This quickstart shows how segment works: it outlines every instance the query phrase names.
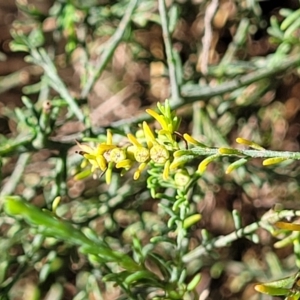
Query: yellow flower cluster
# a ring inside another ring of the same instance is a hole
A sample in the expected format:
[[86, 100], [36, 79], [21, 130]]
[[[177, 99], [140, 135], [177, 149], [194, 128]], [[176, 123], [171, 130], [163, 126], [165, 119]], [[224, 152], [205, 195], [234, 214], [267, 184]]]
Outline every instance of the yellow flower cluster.
[[180, 124], [180, 119], [171, 111], [168, 100], [164, 105], [158, 104], [159, 114], [150, 108], [146, 110], [162, 127], [155, 135], [147, 123], [143, 121], [142, 128], [144, 139], [141, 141], [131, 133], [127, 135], [130, 145], [123, 147], [119, 147], [113, 143], [113, 138], [110, 130], [107, 131], [107, 137], [106, 142], [99, 144], [94, 148], [84, 144], [77, 143], [81, 150], [79, 152], [91, 165], [91, 172], [95, 172], [98, 168], [101, 172], [106, 174], [106, 183], [110, 183], [113, 168], [122, 169], [121, 175], [130, 169], [134, 164], [138, 163], [138, 167], [135, 171], [133, 176], [135, 180], [139, 178], [142, 172], [149, 163], [151, 163], [163, 166], [163, 179], [166, 180], [169, 175], [170, 165], [173, 159], [173, 153], [179, 149], [176, 140], [176, 131]]

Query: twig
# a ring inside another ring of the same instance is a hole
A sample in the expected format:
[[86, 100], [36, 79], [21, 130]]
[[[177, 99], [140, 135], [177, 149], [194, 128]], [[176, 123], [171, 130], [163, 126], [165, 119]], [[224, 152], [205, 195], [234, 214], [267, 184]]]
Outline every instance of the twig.
[[[281, 151], [263, 150], [236, 149], [234, 148], [207, 148], [197, 147], [189, 150], [185, 150], [184, 154], [188, 155], [205, 156], [218, 155], [222, 156], [243, 157], [250, 158], [248, 157], [255, 158], [277, 158], [279, 157], [285, 159], [300, 160], [300, 152]], [[232, 150], [232, 153], [230, 153], [230, 150]]]
[[121, 41], [124, 35], [124, 33], [131, 21], [131, 17], [136, 7], [138, 0], [131, 0], [119, 25], [117, 29], [113, 35], [109, 40], [105, 46], [103, 52], [101, 56], [96, 64], [95, 71], [89, 78], [81, 93], [81, 98], [86, 98], [93, 86], [96, 81], [101, 75], [106, 66], [118, 45]]
[[201, 58], [201, 71], [203, 74], [207, 74], [208, 69], [208, 65], [209, 53], [212, 37], [212, 25], [211, 23], [217, 9], [218, 8], [219, 0], [212, 0], [210, 4], [208, 6], [205, 13], [204, 22], [204, 31], [205, 29], [204, 35], [202, 39], [203, 48]]
[[159, 0], [158, 3], [159, 11], [161, 19], [161, 23], [165, 47], [167, 58], [168, 68], [170, 81], [171, 91], [171, 98], [174, 100], [169, 102], [173, 102], [173, 104], [182, 102], [178, 81], [175, 64], [176, 62], [173, 52], [168, 22], [168, 17], [166, 9], [165, 0]]
[[0, 156], [4, 157], [9, 155], [13, 152], [22, 152], [22, 150], [21, 150], [23, 147], [26, 148], [30, 147], [35, 137], [33, 135], [29, 135], [23, 136], [20, 135], [20, 137], [17, 137], [13, 140], [8, 140], [6, 143], [6, 144], [0, 146]]
[[[36, 139], [41, 139], [42, 137], [41, 135], [39, 136], [28, 135], [19, 137], [16, 137], [16, 139], [7, 141], [7, 143], [2, 146], [0, 146], [0, 156], [5, 157], [10, 155], [13, 153], [25, 153], [25, 151], [31, 151], [34, 149], [49, 148], [47, 149], [56, 150], [66, 151], [70, 148], [74, 146], [74, 139], [80, 137], [79, 133], [77, 136], [72, 137], [71, 142], [64, 142], [52, 140], [47, 139], [41, 142], [40, 141], [36, 142], [35, 143]], [[35, 148], [34, 144], [37, 144], [41, 146], [36, 148]]]
[[[256, 71], [240, 77], [230, 81], [228, 81], [216, 86], [198, 85], [199, 84], [189, 85], [191, 84], [182, 86], [181, 93], [182, 97], [185, 99], [185, 103], [191, 103], [200, 100], [209, 99], [212, 97], [224, 94], [248, 85], [264, 78], [269, 78], [279, 73], [283, 72], [292, 67], [295, 67], [300, 64], [300, 54], [298, 54], [281, 61], [281, 63], [271, 68], [263, 67]], [[173, 109], [179, 107], [176, 106], [171, 108]], [[184, 104], [182, 102], [180, 106]]]
[[[183, 85], [181, 88], [181, 92], [182, 100], [179, 102], [170, 102], [171, 109], [173, 110], [178, 108], [188, 103], [192, 103], [200, 100], [200, 99], [204, 101], [216, 96], [222, 95], [243, 87], [260, 80], [264, 78], [270, 78], [282, 72], [286, 71], [290, 68], [295, 67], [300, 64], [300, 54], [298, 54], [281, 61], [281, 63], [271, 68], [263, 67], [256, 71], [229, 81], [223, 83], [216, 86], [201, 85], [197, 84], [193, 84]], [[126, 124], [136, 124], [141, 122], [145, 120], [150, 120], [151, 118], [148, 114], [142, 113], [132, 118], [126, 119], [111, 123], [110, 127], [116, 128], [122, 126]], [[228, 67], [230, 68], [230, 64]]]
[[270, 224], [273, 224], [277, 222], [282, 219], [291, 217], [300, 216], [300, 211], [284, 210], [279, 212], [275, 212], [264, 218], [258, 222], [253, 223], [245, 227], [224, 236], [220, 236], [209, 241], [208, 241], [206, 245], [202, 245], [194, 249], [183, 257], [183, 261], [186, 263], [190, 262], [200, 257], [209, 251], [213, 249], [225, 247], [242, 236], [246, 236], [251, 234], [255, 232], [259, 228], [264, 228]]
[[0, 79], [0, 94], [5, 92], [15, 87], [20, 85], [24, 85], [28, 84], [32, 75], [40, 75], [41, 72], [42, 74], [42, 69], [38, 67], [34, 66], [27, 66], [19, 70], [5, 76], [1, 76]]
[[31, 155], [30, 153], [26, 152], [27, 153], [23, 153], [20, 155], [13, 172], [8, 180], [3, 187], [0, 193], [0, 207], [2, 206], [2, 202], [1, 200], [3, 196], [11, 194], [14, 192], [17, 185], [23, 175], [24, 170]]
[[234, 56], [236, 52], [245, 42], [249, 31], [250, 23], [249, 19], [245, 18], [243, 18], [240, 22], [232, 41], [229, 45], [220, 63], [220, 65], [226, 65], [232, 61]]
[[41, 66], [44, 70], [45, 74], [49, 79], [48, 83], [53, 89], [57, 91], [60, 95], [68, 104], [71, 110], [76, 116], [80, 121], [84, 122], [85, 117], [74, 98], [70, 94], [64, 83], [61, 79], [57, 73], [57, 70], [51, 59], [46, 52], [42, 47], [41, 49], [31, 49], [31, 55], [35, 63]]

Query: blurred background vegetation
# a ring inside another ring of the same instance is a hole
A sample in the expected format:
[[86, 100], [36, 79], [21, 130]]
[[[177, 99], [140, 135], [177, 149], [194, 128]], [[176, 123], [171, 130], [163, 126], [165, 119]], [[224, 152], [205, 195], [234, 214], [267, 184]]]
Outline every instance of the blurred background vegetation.
[[[107, 270], [78, 251], [76, 246], [54, 238], [46, 238], [34, 228], [28, 227], [24, 221], [9, 217], [2, 210], [4, 195], [19, 195], [35, 206], [51, 210], [53, 201], [58, 195], [62, 198], [56, 212], [59, 217], [68, 220], [79, 228], [90, 227], [113, 249], [131, 254], [135, 236], [144, 247], [157, 232], [163, 232], [172, 239], [172, 232], [167, 225], [168, 219], [158, 204], [160, 200], [152, 198], [146, 181], [147, 173], [134, 183], [130, 174], [121, 178], [115, 172], [110, 187], [101, 179], [74, 180], [74, 175], [79, 172], [82, 158], [78, 155], [75, 140], [81, 141], [85, 138], [104, 140], [105, 130], [110, 127], [116, 133], [118, 143], [124, 143], [124, 133], [138, 131], [140, 121], [148, 119], [143, 110], [167, 99], [182, 119], [180, 132], [187, 132], [206, 144], [217, 147], [236, 146], [235, 138], [242, 137], [254, 141], [268, 149], [284, 151], [299, 151], [300, 107], [300, 8], [298, 0], [277, 1], [239, 0], [146, 1], [66, 0], [8, 0], [0, 2], [0, 196], [0, 299], [152, 299], [150, 291], [144, 294], [137, 288], [130, 298], [116, 283], [102, 280]], [[202, 219], [190, 229], [189, 242], [191, 250], [205, 241], [203, 230], [211, 237], [221, 237], [234, 231], [236, 227], [232, 214], [238, 212], [243, 227], [259, 221], [276, 205], [292, 211], [300, 209], [299, 162], [285, 163], [271, 167], [262, 167], [260, 159], [256, 159], [229, 175], [224, 171], [229, 159], [211, 165], [190, 193], [189, 200], [195, 211], [202, 214]], [[295, 273], [300, 267], [299, 251], [296, 246], [300, 235], [294, 235], [287, 244], [273, 247], [277, 239], [263, 228], [258, 228], [256, 239], [243, 236], [198, 258], [187, 266], [187, 284], [195, 273], [201, 274], [201, 280], [185, 299], [274, 299], [254, 292], [253, 285], [259, 281], [269, 281]], [[166, 262], [172, 259], [168, 246], [161, 244], [156, 250]], [[153, 272], [159, 272], [149, 265]]]

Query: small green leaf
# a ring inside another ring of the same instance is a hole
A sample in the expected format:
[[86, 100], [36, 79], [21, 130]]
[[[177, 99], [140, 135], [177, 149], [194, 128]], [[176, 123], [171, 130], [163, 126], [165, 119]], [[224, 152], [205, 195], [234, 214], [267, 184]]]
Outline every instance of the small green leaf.
[[223, 155], [244, 155], [243, 153], [236, 149], [230, 148], [228, 148], [222, 147], [218, 149], [218, 152]]
[[172, 216], [168, 221], [167, 226], [170, 228], [172, 228], [175, 223], [175, 222], [179, 220], [179, 217], [177, 216]]
[[240, 213], [239, 213], [235, 208], [232, 212], [233, 219], [235, 228], [238, 230], [238, 229], [242, 228], [242, 221]]
[[16, 41], [11, 41], [9, 44], [9, 46], [11, 50], [11, 51], [16, 52], [29, 52], [29, 47], [26, 45], [19, 43]]
[[58, 195], [53, 201], [52, 206], [52, 210], [55, 215], [56, 213], [56, 211], [60, 203], [61, 199], [60, 195], [59, 197]]
[[173, 32], [175, 29], [178, 22], [179, 15], [180, 15], [179, 11], [179, 7], [178, 6], [173, 4], [170, 9], [168, 13], [169, 15], [169, 28], [168, 28], [170, 33], [174, 33]]
[[44, 41], [44, 36], [42, 31], [41, 28], [37, 28], [33, 30], [32, 30], [29, 35], [28, 38], [29, 42], [30, 40], [30, 44], [33, 48], [37, 48], [43, 45]]
[[117, 273], [111, 273], [106, 275], [102, 277], [102, 279], [104, 282], [113, 281], [117, 282], [122, 281], [124, 281], [126, 277], [127, 277], [131, 274], [127, 271], [123, 271], [116, 274]]
[[128, 276], [127, 277], [124, 281], [126, 284], [130, 285], [136, 282], [143, 280], [151, 281], [158, 284], [159, 280], [159, 278], [154, 274], [146, 270], [140, 270], [142, 271], [138, 271]]
[[284, 38], [287, 39], [297, 30], [299, 29], [300, 25], [300, 10], [298, 10], [298, 19], [293, 22], [294, 23], [290, 25], [289, 28], [287, 28], [284, 34]]
[[196, 274], [193, 278], [189, 283], [187, 286], [187, 291], [193, 291], [196, 287], [200, 281], [201, 279], [201, 274]]
[[190, 135], [186, 133], [184, 135], [183, 133], [183, 138], [189, 143], [203, 148], [207, 148], [208, 147], [204, 144], [200, 142], [195, 139]]
[[82, 171], [74, 176], [75, 181], [76, 180], [80, 180], [84, 179], [88, 177], [92, 174], [91, 169], [86, 169]]
[[183, 156], [187, 154], [189, 152], [186, 150], [178, 150], [174, 152], [173, 155], [175, 158]]
[[299, 272], [294, 275], [278, 280], [267, 283], [259, 284], [255, 286], [255, 290], [262, 293], [274, 296], [292, 296], [292, 294], [297, 287], [298, 285], [299, 276]]
[[281, 24], [280, 27], [280, 29], [284, 31], [288, 29], [288, 27], [289, 27], [295, 23], [295, 21], [299, 20], [300, 16], [300, 9], [297, 10], [289, 14]]
[[[170, 169], [173, 170], [178, 168], [178, 167], [183, 165], [187, 163], [188, 162], [192, 161], [195, 157], [194, 155], [184, 155], [182, 156], [177, 156], [170, 165]], [[177, 150], [175, 153], [178, 152]]]
[[265, 166], [271, 165], [274, 164], [280, 163], [287, 160], [287, 158], [277, 157], [273, 157], [275, 158], [270, 158], [263, 160], [262, 164]]
[[238, 137], [236, 140], [237, 143], [246, 145], [254, 149], [262, 151], [265, 150], [263, 147], [252, 141], [242, 138]]
[[228, 166], [226, 170], [226, 174], [228, 174], [232, 172], [234, 170], [240, 167], [249, 161], [248, 160], [247, 158], [242, 158], [238, 160]]
[[173, 211], [176, 212], [179, 210], [182, 203], [186, 202], [186, 198], [184, 197], [180, 197], [177, 199], [176, 200], [173, 205], [172, 208]]
[[196, 214], [192, 215], [186, 218], [183, 223], [183, 228], [187, 229], [196, 223], [200, 221], [202, 217], [201, 214]]
[[288, 295], [289, 291], [290, 290], [286, 288], [282, 288], [274, 286], [270, 286], [266, 284], [258, 284], [260, 285], [255, 285], [255, 290], [261, 293], [262, 293], [274, 296], [284, 296]]
[[198, 168], [198, 172], [201, 174], [203, 174], [207, 167], [209, 163], [210, 163], [220, 157], [220, 155], [218, 154], [214, 155], [212, 155], [206, 158], [199, 164]]

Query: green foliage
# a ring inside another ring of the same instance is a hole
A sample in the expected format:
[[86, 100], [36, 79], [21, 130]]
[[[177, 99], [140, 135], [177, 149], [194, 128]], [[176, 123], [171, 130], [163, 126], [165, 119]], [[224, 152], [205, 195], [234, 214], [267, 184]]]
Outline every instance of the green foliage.
[[[284, 222], [300, 216], [296, 202], [299, 198], [299, 153], [296, 138], [292, 140], [284, 130], [297, 114], [275, 96], [275, 91], [290, 80], [299, 80], [299, 53], [300, 9], [283, 9], [271, 16], [268, 28], [258, 1], [220, 2], [210, 17], [211, 2], [122, 0], [118, 1], [54, 1], [47, 9], [18, 2], [18, 8], [25, 15], [13, 23], [10, 46], [12, 51], [26, 55], [24, 59], [34, 71], [35, 78], [23, 87], [20, 107], [1, 106], [4, 116], [14, 125], [11, 134], [0, 133], [1, 209], [0, 298], [18, 299], [22, 283], [31, 299], [90, 299], [155, 299], [176, 300], [245, 298], [251, 286], [251, 299], [257, 299], [252, 283], [267, 282], [255, 285], [256, 291], [274, 296], [283, 296], [290, 300], [299, 299], [300, 237], [298, 224]], [[145, 98], [157, 103], [156, 107], [149, 108], [129, 119], [109, 119], [106, 125], [96, 123], [110, 117], [102, 104], [108, 101], [111, 115], [135, 107], [137, 98], [141, 107], [147, 105]], [[263, 55], [249, 54], [255, 31], [267, 33], [271, 50]], [[10, 74], [0, 79], [0, 93], [9, 90], [16, 85]], [[221, 38], [218, 42], [220, 50], [212, 42], [211, 30], [217, 37], [226, 31], [233, 38], [225, 47]], [[286, 258], [277, 249], [288, 246], [290, 250]], [[207, 45], [212, 57], [219, 57], [216, 63], [205, 55]], [[72, 284], [73, 295], [66, 295], [67, 284]], [[203, 43], [198, 37], [203, 18]], [[286, 149], [285, 141], [295, 146]], [[168, 100], [162, 99], [167, 93]]]

